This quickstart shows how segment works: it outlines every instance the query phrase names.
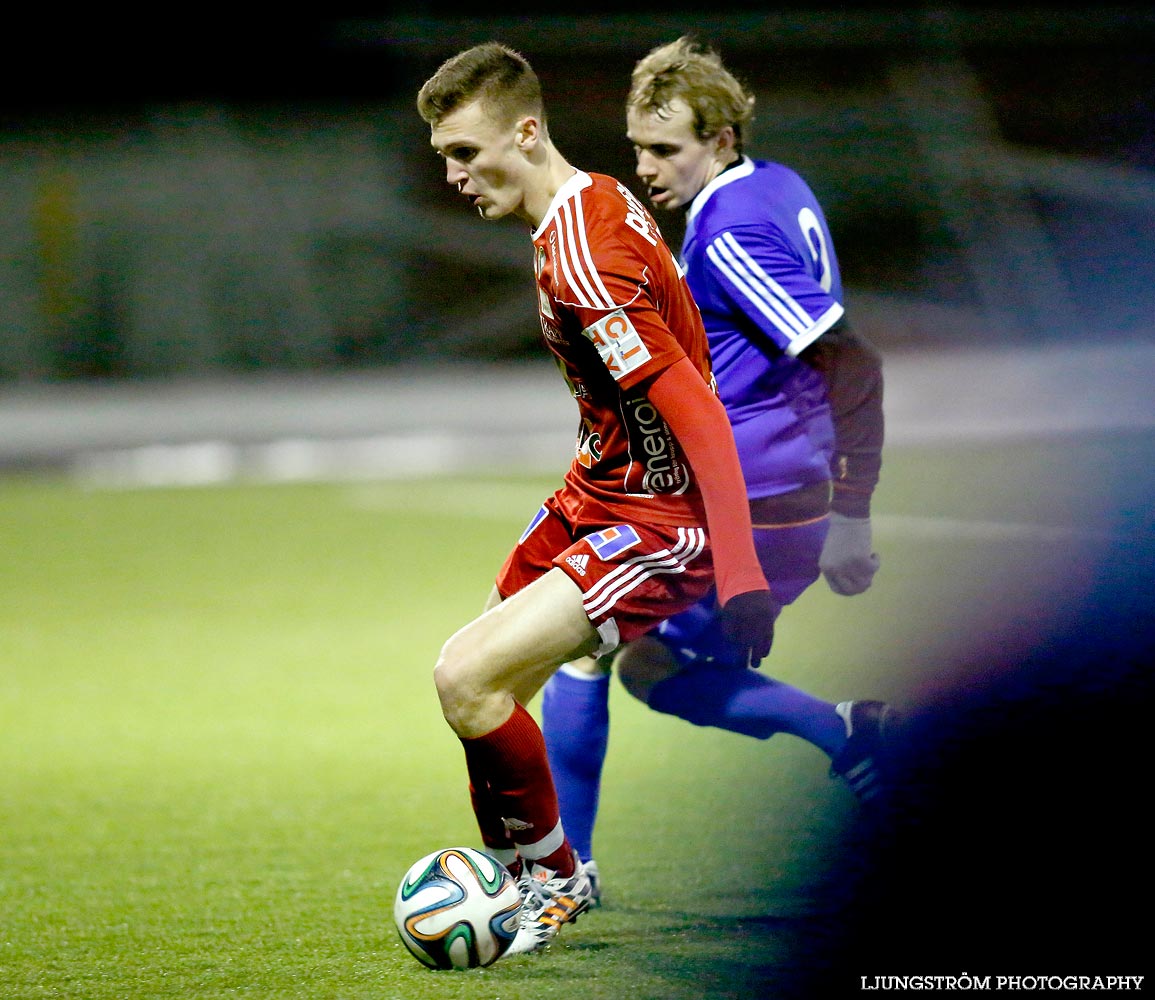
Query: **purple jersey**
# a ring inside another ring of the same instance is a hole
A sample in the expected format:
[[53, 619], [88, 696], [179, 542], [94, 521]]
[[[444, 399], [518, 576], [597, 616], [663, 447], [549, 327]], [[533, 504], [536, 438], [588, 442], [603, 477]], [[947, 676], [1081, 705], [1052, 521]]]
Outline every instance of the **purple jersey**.
[[690, 206], [682, 252], [689, 285], [704, 319], [719, 394], [730, 416], [750, 498], [774, 496], [831, 478], [834, 432], [822, 376], [796, 357], [843, 316], [841, 279], [831, 237], [821, 208], [804, 179], [783, 165], [744, 158], [740, 163], [722, 173], [697, 195]]

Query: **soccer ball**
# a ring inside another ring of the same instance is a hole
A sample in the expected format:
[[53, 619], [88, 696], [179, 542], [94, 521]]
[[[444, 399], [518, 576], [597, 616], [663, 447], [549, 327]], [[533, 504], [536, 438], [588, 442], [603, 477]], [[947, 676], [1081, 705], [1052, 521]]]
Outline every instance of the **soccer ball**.
[[426, 966], [439, 969], [484, 967], [492, 964], [506, 952], [516, 934], [522, 900], [519, 889], [507, 869], [492, 856], [472, 848], [447, 848], [432, 853], [415, 862], [406, 873], [395, 895], [394, 920], [402, 941], [410, 952]]

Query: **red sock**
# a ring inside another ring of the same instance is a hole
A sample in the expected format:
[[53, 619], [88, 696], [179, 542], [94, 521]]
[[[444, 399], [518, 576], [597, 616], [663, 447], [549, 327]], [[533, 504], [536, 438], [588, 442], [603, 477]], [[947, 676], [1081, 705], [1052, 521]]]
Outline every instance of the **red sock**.
[[[498, 825], [514, 840], [522, 857], [553, 869], [563, 876], [573, 874], [572, 850], [561, 829], [557, 797], [540, 728], [523, 706], [515, 703], [513, 713], [502, 725], [480, 737], [463, 739], [473, 792], [474, 807], [483, 838], [495, 838]], [[481, 786], [487, 790], [485, 794], [478, 793]]]
[[475, 740], [462, 740], [465, 751], [467, 769], [469, 776], [469, 789], [472, 805], [479, 828], [483, 845], [493, 851], [509, 851], [515, 848], [513, 840], [505, 826], [495, 797], [491, 794], [487, 779], [484, 774], [481, 757]]

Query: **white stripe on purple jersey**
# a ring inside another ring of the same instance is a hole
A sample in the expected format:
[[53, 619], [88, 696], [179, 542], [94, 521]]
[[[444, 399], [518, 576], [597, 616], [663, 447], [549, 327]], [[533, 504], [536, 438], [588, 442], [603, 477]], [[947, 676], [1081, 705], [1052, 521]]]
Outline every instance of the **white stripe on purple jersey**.
[[770, 277], [742, 247], [733, 234], [727, 231], [713, 241], [707, 251], [708, 257], [750, 301], [770, 321], [791, 341], [806, 333], [812, 322], [811, 318], [780, 284]]

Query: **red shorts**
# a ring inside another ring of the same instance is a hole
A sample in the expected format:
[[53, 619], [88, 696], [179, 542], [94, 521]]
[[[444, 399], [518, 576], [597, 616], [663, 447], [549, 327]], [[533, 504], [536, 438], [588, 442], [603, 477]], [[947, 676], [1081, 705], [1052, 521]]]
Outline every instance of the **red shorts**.
[[601, 655], [650, 631], [662, 621], [694, 605], [711, 591], [714, 584], [712, 558], [705, 528], [623, 523], [615, 521], [588, 522], [566, 516], [555, 494], [544, 503], [501, 568], [496, 581], [498, 592], [506, 599], [556, 566], [564, 571], [582, 589], [585, 612], [603, 640], [595, 655]]

